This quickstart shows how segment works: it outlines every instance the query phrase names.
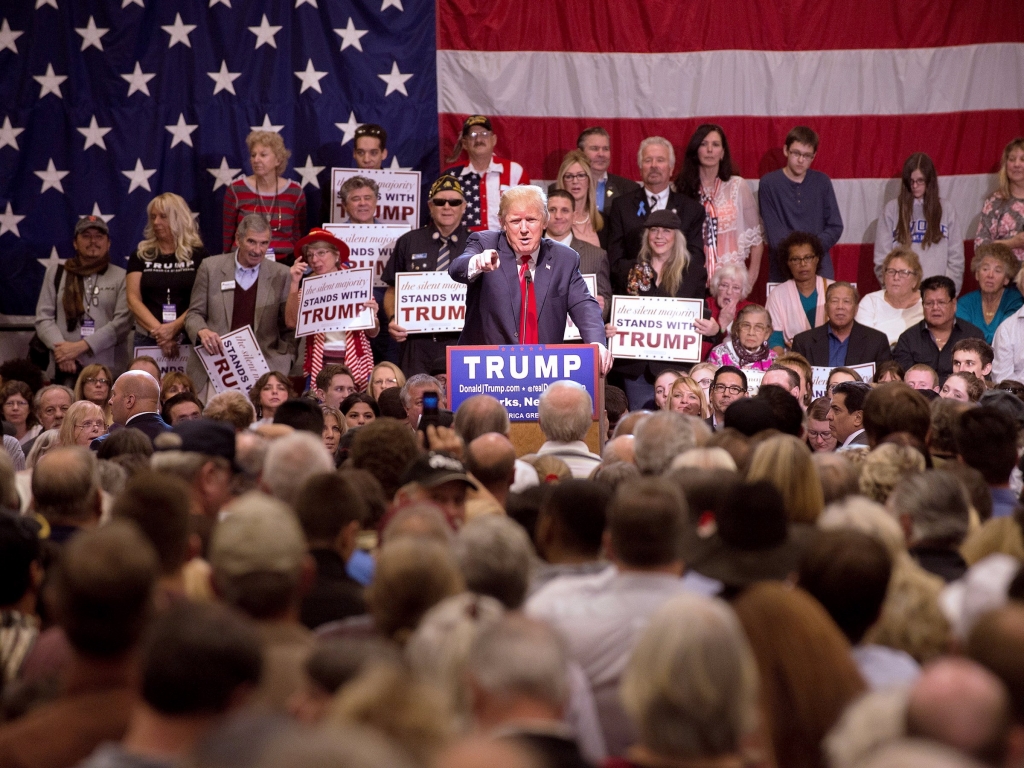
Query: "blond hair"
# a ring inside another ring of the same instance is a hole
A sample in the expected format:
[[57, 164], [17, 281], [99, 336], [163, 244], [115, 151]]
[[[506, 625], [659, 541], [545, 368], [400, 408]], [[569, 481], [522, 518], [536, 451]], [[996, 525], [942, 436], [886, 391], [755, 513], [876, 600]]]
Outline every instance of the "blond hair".
[[504, 229], [504, 221], [511, 207], [521, 204], [535, 206], [541, 216], [543, 225], [546, 226], [549, 217], [544, 192], [538, 187], [530, 185], [520, 185], [509, 188], [501, 196], [499, 206], [499, 219]]
[[187, 262], [191, 260], [194, 250], [203, 246], [191, 209], [183, 198], [173, 193], [165, 193], [153, 198], [147, 206], [147, 222], [143, 233], [144, 239], [137, 244], [138, 257], [144, 261], [152, 261], [161, 255], [151, 218], [154, 213], [161, 213], [165, 215], [174, 240], [176, 262]]
[[1005, 200], [1012, 200], [1009, 181], [1006, 168], [1010, 154], [1016, 150], [1024, 150], [1024, 137], [1017, 137], [1009, 142], [1004, 149], [998, 177], [999, 184], [998, 189], [996, 194]]
[[285, 146], [282, 137], [278, 133], [271, 131], [255, 130], [250, 132], [246, 138], [246, 144], [251, 154], [256, 146], [262, 146], [271, 150], [277, 158], [276, 174], [281, 177], [287, 168], [287, 163], [292, 153]]
[[685, 375], [680, 375], [673, 383], [670, 391], [668, 400], [669, 410], [671, 410], [671, 399], [678, 387], [683, 386], [696, 395], [700, 402], [701, 414], [701, 418], [707, 418], [710, 414], [710, 408], [702, 388], [691, 376]]
[[604, 219], [602, 213], [597, 209], [596, 198], [596, 185], [591, 174], [591, 164], [589, 159], [583, 151], [576, 149], [567, 153], [564, 158], [559, 169], [556, 181], [556, 188], [562, 190], [566, 189], [563, 182], [563, 177], [569, 167], [573, 164], [579, 164], [588, 175], [588, 188], [586, 202], [587, 215], [594, 224], [595, 233], [601, 231], [604, 226]]
[[57, 442], [60, 447], [76, 446], [75, 430], [80, 423], [94, 414], [105, 421], [104, 409], [92, 402], [87, 400], [79, 400], [71, 405], [66, 413], [58, 432]]
[[753, 452], [747, 474], [747, 481], [765, 480], [773, 484], [782, 493], [790, 523], [815, 523], [824, 509], [824, 494], [820, 480], [811, 457], [811, 451], [804, 442], [791, 435], [776, 435], [762, 442]]
[[[684, 233], [678, 229], [673, 230], [675, 235], [672, 248], [665, 265], [664, 274], [659, 275], [663, 286], [667, 294], [674, 297], [682, 282], [682, 276], [689, 263], [689, 254]], [[638, 258], [639, 262], [650, 263], [653, 254], [649, 244], [650, 228], [646, 228], [642, 238], [642, 245]]]

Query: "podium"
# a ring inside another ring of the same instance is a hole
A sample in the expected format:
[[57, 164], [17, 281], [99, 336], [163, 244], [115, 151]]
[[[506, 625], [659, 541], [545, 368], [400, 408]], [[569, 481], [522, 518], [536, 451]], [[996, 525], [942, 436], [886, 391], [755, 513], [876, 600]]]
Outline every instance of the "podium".
[[604, 405], [604, 382], [600, 375], [599, 351], [591, 344], [554, 344], [550, 345], [516, 345], [450, 346], [447, 351], [447, 368], [449, 407], [453, 412], [468, 398], [481, 394], [490, 395], [500, 401], [508, 411], [511, 424], [510, 436], [519, 456], [535, 452], [545, 441], [537, 422], [540, 395], [555, 381], [569, 380], [579, 383], [588, 391], [594, 405], [593, 422], [586, 439], [589, 449], [596, 453], [601, 453], [607, 428]]

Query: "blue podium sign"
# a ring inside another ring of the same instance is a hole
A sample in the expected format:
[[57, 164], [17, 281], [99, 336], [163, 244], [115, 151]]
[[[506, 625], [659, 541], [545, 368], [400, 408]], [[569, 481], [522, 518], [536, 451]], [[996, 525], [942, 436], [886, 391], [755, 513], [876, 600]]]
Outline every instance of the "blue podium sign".
[[573, 380], [586, 388], [594, 404], [594, 418], [598, 417], [597, 411], [600, 369], [597, 349], [592, 344], [574, 345], [527, 345], [457, 346], [447, 347], [447, 363], [449, 407], [454, 412], [467, 398], [480, 394], [492, 395], [504, 405], [511, 421], [537, 421], [540, 395], [556, 380]]

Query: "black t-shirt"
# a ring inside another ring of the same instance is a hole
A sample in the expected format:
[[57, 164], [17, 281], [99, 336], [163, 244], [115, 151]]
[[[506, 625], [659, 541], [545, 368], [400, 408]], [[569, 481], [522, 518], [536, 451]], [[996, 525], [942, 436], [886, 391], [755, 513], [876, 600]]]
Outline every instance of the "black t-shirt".
[[138, 272], [142, 274], [140, 287], [143, 303], [156, 319], [163, 322], [162, 306], [168, 302], [168, 290], [171, 302], [176, 306], [176, 317], [186, 311], [190, 303], [192, 289], [200, 263], [210, 254], [201, 246], [193, 249], [192, 260], [180, 263], [173, 254], [162, 255], [152, 260], [144, 260], [139, 257], [137, 250], [130, 255], [127, 264], [127, 273]]

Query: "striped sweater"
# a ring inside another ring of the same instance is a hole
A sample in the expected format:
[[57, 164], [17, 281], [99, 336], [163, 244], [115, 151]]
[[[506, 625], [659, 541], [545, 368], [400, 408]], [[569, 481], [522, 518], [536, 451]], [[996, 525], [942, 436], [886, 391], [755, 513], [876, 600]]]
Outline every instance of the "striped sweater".
[[295, 182], [289, 180], [288, 186], [275, 197], [264, 193], [257, 194], [242, 178], [230, 184], [225, 194], [223, 213], [223, 253], [233, 251], [237, 226], [243, 217], [251, 213], [260, 213], [269, 219], [272, 228], [271, 245], [278, 260], [292, 253], [296, 243], [306, 232], [306, 199], [300, 186]]

